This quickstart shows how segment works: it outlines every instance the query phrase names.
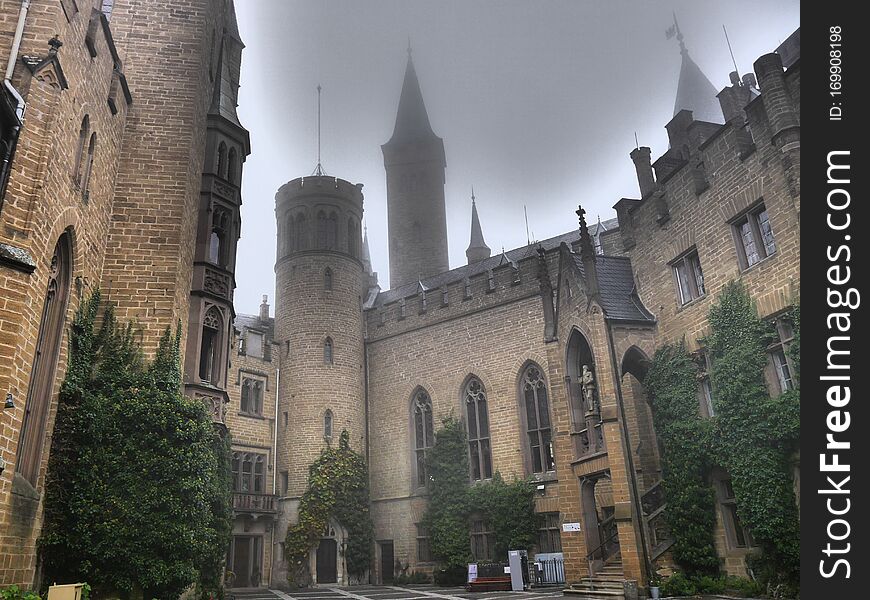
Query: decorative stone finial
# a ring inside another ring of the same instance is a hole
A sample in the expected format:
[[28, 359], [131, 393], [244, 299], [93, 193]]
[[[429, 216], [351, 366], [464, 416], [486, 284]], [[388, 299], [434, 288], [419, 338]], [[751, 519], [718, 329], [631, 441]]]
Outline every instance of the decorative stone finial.
[[48, 42], [50, 48], [48, 53], [52, 55], [57, 53], [60, 47], [62, 47], [63, 43], [59, 38], [56, 33]]

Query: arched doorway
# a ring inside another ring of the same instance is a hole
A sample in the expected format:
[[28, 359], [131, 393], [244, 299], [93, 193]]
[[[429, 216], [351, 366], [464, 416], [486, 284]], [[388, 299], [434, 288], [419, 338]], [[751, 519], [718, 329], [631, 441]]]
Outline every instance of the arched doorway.
[[635, 466], [641, 494], [646, 492], [658, 483], [661, 478], [660, 455], [654, 427], [652, 407], [643, 384], [651, 364], [650, 360], [645, 353], [636, 346], [631, 346], [624, 355], [621, 366], [621, 387], [630, 440], [629, 445], [634, 452]]
[[322, 538], [318, 546], [316, 553], [316, 581], [320, 584], [337, 582], [337, 543], [335, 539], [331, 538]]
[[580, 483], [581, 499], [581, 506], [588, 564], [592, 573], [598, 572], [607, 560], [619, 553], [620, 549], [616, 523], [614, 519], [614, 506], [612, 489], [609, 474], [601, 473], [589, 477], [583, 478]]
[[25, 406], [25, 410], [16, 457], [16, 472], [27, 480], [32, 486], [36, 487], [42, 457], [47, 421], [57, 373], [57, 368], [65, 326], [65, 317], [68, 303], [72, 269], [72, 232], [68, 229], [58, 238], [51, 261], [37, 344]]

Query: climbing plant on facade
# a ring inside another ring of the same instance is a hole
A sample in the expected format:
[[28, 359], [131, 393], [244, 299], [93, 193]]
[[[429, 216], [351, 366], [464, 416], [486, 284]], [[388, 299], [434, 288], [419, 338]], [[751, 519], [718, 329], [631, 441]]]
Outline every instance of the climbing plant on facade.
[[531, 549], [536, 540], [539, 521], [534, 510], [535, 487], [527, 480], [517, 479], [507, 483], [497, 471], [491, 480], [471, 483], [469, 476], [468, 447], [463, 424], [450, 415], [442, 421], [442, 427], [436, 432], [434, 445], [427, 454], [427, 468], [430, 476], [428, 508], [424, 518], [430, 537], [430, 547], [434, 558], [447, 570], [463, 570], [472, 559], [469, 520], [473, 516], [479, 517], [487, 522], [495, 538], [494, 555], [506, 560], [508, 549]]
[[367, 466], [363, 457], [350, 448], [348, 431], [342, 430], [337, 449], [329, 446], [323, 450], [318, 458], [309, 468], [308, 485], [300, 500], [298, 522], [288, 528], [285, 544], [285, 557], [290, 567], [288, 576], [293, 583], [304, 584], [310, 551], [322, 536], [331, 517], [347, 530], [347, 538], [343, 553], [348, 574], [359, 579], [369, 569], [372, 562], [373, 528], [369, 506], [369, 487]]
[[223, 558], [230, 540], [231, 514], [227, 441], [216, 432], [204, 404], [181, 395], [180, 334], [165, 330], [152, 363], [145, 362], [132, 325], [117, 323], [111, 304], [104, 309], [101, 326], [96, 324], [102, 297], [97, 291], [77, 310], [69, 336], [68, 369], [61, 387], [46, 484], [44, 525], [40, 545], [45, 561], [46, 582], [87, 580], [94, 588], [94, 596], [147, 594], [148, 598], [173, 599], [195, 582], [203, 592], [218, 590]]
[[[766, 349], [773, 335], [772, 328], [758, 318], [755, 307], [746, 290], [739, 283], [730, 283], [710, 311], [711, 335], [707, 341], [712, 361], [711, 375], [716, 397], [716, 449], [719, 462], [730, 474], [740, 518], [750, 529], [763, 554], [755, 562], [776, 580], [794, 583], [798, 581], [799, 557], [799, 530], [790, 461], [797, 446], [799, 431], [799, 390], [771, 396], [765, 384], [764, 370], [768, 361]], [[796, 333], [799, 346], [799, 308], [791, 312], [796, 318]]]
[[675, 559], [688, 573], [711, 574], [718, 571], [718, 560], [714, 543], [715, 513], [714, 493], [707, 479], [711, 467], [709, 451], [711, 440], [711, 425], [699, 417], [697, 394], [698, 367], [686, 351], [684, 343], [659, 347], [644, 382], [652, 404], [657, 437], [661, 445], [662, 483], [668, 506], [665, 516], [674, 542], [672, 550]]

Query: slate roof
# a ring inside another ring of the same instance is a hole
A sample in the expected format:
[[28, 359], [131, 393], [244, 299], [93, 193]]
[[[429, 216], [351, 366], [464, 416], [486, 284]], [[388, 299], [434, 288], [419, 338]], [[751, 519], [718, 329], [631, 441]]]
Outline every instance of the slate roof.
[[[536, 256], [539, 244], [547, 251], [557, 249], [563, 241], [570, 246], [579, 241], [579, 231], [575, 230], [537, 243], [521, 247], [470, 265], [465, 265], [413, 283], [406, 284], [397, 288], [380, 292], [375, 299], [370, 297], [366, 305], [367, 309], [380, 307], [417, 294], [421, 283], [426, 290], [438, 289], [443, 286], [462, 281], [467, 277], [479, 275], [509, 262], [516, 262]], [[634, 289], [634, 281], [629, 258], [597, 255], [596, 261], [602, 304], [608, 318], [617, 320], [640, 321], [655, 321], [653, 315], [643, 306]], [[611, 230], [619, 226], [617, 219], [610, 219], [601, 223], [601, 231]], [[582, 275], [583, 267], [578, 254], [571, 254]], [[594, 237], [598, 232], [599, 224], [589, 226], [590, 235]]]
[[265, 321], [260, 319], [258, 315], [237, 314], [234, 323], [235, 328], [240, 332], [243, 332], [247, 329], [252, 329], [264, 332], [267, 340], [272, 341], [274, 338], [274, 318], [270, 317]]
[[[596, 255], [596, 268], [599, 284], [601, 305], [608, 319], [625, 321], [654, 322], [655, 318], [643, 305], [636, 292], [630, 259], [623, 257]], [[574, 253], [572, 257], [575, 265], [583, 275], [584, 269], [580, 254]]]

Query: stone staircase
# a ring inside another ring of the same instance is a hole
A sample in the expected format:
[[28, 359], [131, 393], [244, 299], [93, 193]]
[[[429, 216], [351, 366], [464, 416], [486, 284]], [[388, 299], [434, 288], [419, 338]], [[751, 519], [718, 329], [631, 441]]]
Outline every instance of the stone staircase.
[[565, 589], [563, 593], [587, 600], [624, 600], [624, 575], [621, 556], [617, 555], [607, 562], [603, 568], [592, 577], [587, 577]]

